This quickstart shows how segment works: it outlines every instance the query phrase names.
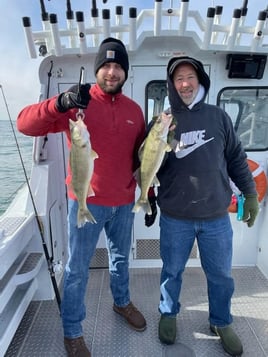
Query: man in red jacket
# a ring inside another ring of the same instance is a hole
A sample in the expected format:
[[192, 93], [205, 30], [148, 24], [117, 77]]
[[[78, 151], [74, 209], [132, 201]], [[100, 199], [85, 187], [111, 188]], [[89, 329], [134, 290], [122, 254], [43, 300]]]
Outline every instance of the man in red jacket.
[[[61, 315], [64, 329], [64, 343], [69, 357], [91, 355], [85, 343], [81, 324], [85, 317], [85, 307], [84, 300], [91, 258], [94, 254], [100, 233], [104, 229], [106, 234], [109, 260], [110, 285], [114, 301], [113, 310], [125, 318], [131, 327], [138, 331], [143, 331], [146, 327], [146, 322], [142, 314], [135, 308], [130, 299], [128, 261], [131, 244], [131, 234], [134, 216], [132, 210], [135, 198], [136, 182], [133, 175], [138, 166], [138, 150], [144, 138], [145, 132], [145, 124], [142, 110], [134, 101], [122, 94], [122, 87], [127, 79], [129, 66], [128, 55], [124, 45], [121, 41], [113, 38], [107, 38], [101, 44], [95, 60], [95, 66], [96, 84], [91, 87], [87, 84], [81, 86], [79, 91], [73, 88], [66, 92], [25, 108], [20, 113], [17, 120], [17, 129], [26, 135], [39, 136], [64, 131], [67, 137], [68, 147], [72, 147], [69, 126], [69, 117], [74, 118], [78, 108], [83, 109], [85, 116], [84, 121], [89, 131], [92, 148], [97, 152], [99, 159], [95, 160], [91, 186], [96, 195], [87, 199], [88, 208], [97, 222], [96, 224], [88, 223], [81, 228], [77, 228], [77, 215], [78, 203], [71, 186], [68, 186], [68, 206], [69, 258], [65, 270]], [[72, 173], [70, 167], [66, 182], [70, 182]]]

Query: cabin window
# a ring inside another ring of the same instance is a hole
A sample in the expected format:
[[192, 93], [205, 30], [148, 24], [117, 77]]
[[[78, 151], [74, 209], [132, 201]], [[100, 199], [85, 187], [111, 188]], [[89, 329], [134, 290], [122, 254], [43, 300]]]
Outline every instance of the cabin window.
[[235, 129], [240, 139], [245, 150], [248, 151], [267, 150], [268, 146], [268, 87], [229, 87], [221, 90], [218, 95], [217, 100], [217, 104], [227, 112], [231, 118]]
[[[217, 105], [226, 111], [230, 117], [243, 146], [246, 151], [259, 151], [268, 149], [268, 87], [228, 87], [222, 89], [219, 93], [217, 99]], [[167, 95], [166, 80], [155, 80], [149, 82], [146, 87], [145, 94], [146, 99], [145, 114], [146, 123], [148, 124], [154, 116], [169, 108], [169, 103]]]

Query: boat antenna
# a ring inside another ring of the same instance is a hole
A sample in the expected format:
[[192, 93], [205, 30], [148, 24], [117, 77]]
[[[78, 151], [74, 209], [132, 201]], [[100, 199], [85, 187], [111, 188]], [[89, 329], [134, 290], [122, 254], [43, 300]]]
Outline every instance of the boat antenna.
[[34, 200], [33, 194], [30, 185], [26, 170], [24, 163], [19, 145], [10, 113], [9, 109], [3, 88], [1, 84], [0, 83], [0, 87], [2, 94], [7, 113], [16, 145], [19, 154], [20, 160], [26, 180], [26, 182], [29, 192], [34, 211], [37, 224], [41, 238], [42, 242], [43, 249], [47, 263], [48, 267], [48, 269], [55, 294], [59, 309], [60, 310], [61, 299], [55, 276], [55, 273], [53, 267], [53, 262], [49, 255], [48, 249], [46, 244], [44, 235], [43, 231], [43, 227], [40, 219], [39, 218], [37, 209]]

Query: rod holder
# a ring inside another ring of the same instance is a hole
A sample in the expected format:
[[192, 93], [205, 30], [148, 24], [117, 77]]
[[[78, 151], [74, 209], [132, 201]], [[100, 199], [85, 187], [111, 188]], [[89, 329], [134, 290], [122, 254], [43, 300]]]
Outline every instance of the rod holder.
[[57, 15], [55, 14], [50, 14], [49, 19], [50, 19], [50, 23], [52, 38], [53, 43], [54, 47], [55, 55], [57, 56], [61, 56], [62, 54], [62, 49], [59, 32], [57, 19]]
[[103, 23], [103, 29], [104, 39], [108, 37], [110, 37], [111, 33], [110, 15], [110, 10], [108, 9], [103, 9], [102, 13]]
[[31, 58], [37, 58], [37, 55], [35, 45], [33, 38], [33, 34], [31, 25], [31, 21], [30, 17], [23, 17], [22, 20], [23, 22], [24, 32], [27, 44], [29, 54]]
[[86, 54], [87, 52], [86, 32], [85, 28], [84, 19], [84, 14], [82, 11], [78, 11], [76, 12], [77, 30], [79, 45], [81, 54]]
[[235, 9], [233, 13], [233, 16], [231, 25], [230, 30], [227, 41], [227, 48], [228, 50], [232, 50], [235, 44], [235, 42], [237, 38], [238, 27], [240, 22], [241, 14], [241, 9]]
[[137, 8], [136, 8], [133, 7], [129, 9], [129, 50], [135, 50], [137, 45]]
[[155, 0], [155, 5], [154, 10], [155, 14], [154, 19], [154, 36], [159, 36], [161, 31], [162, 23], [162, 0]]

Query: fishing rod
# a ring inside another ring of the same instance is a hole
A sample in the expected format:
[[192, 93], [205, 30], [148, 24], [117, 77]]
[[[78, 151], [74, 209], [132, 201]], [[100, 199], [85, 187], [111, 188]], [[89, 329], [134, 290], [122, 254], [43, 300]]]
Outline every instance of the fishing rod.
[[55, 276], [53, 261], [53, 258], [50, 257], [49, 254], [45, 239], [42, 223], [39, 217], [32, 192], [24, 163], [19, 145], [14, 127], [11, 117], [5, 94], [1, 84], [0, 87], [5, 106], [15, 141], [23, 171], [25, 176], [26, 182], [30, 196], [34, 211], [36, 221], [39, 231], [42, 243], [42, 245], [45, 256], [47, 263], [49, 273], [59, 309], [60, 311], [61, 300]]

